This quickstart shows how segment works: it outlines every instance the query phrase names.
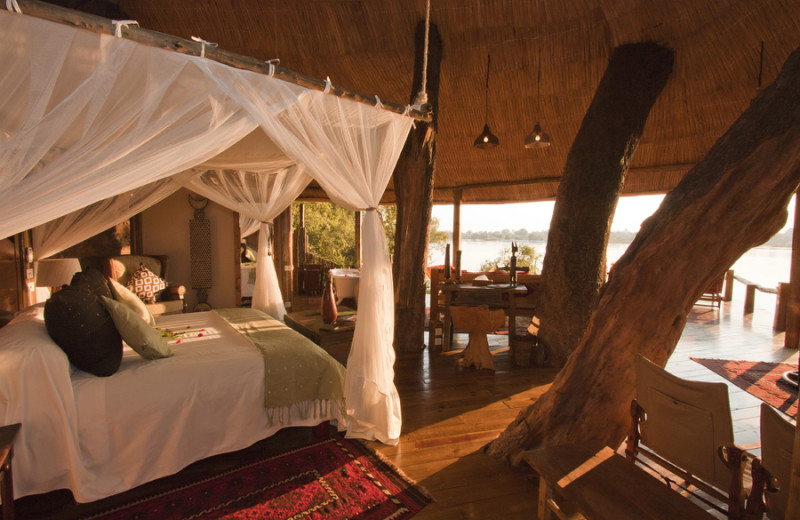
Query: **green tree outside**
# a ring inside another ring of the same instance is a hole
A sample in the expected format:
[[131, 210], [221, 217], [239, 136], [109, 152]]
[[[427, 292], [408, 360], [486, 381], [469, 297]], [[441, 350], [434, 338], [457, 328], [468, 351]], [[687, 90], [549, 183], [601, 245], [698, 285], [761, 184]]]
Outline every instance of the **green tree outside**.
[[[517, 259], [517, 267], [529, 267], [530, 274], [539, 274], [541, 267], [541, 262], [542, 256], [536, 253], [535, 248], [529, 245], [522, 244], [518, 246], [518, 250], [516, 255]], [[501, 256], [494, 259], [482, 262], [480, 267], [481, 271], [489, 271], [496, 267], [503, 267], [510, 266], [511, 252], [511, 247], [503, 249]]]
[[[305, 229], [308, 240], [309, 252], [343, 267], [355, 267], [355, 233], [354, 212], [331, 203], [304, 202]], [[378, 209], [386, 235], [388, 249], [390, 254], [394, 255], [394, 250], [396, 231], [397, 209], [396, 205], [380, 205]], [[449, 233], [438, 230], [439, 222], [434, 216], [431, 221], [429, 250], [443, 251], [449, 239]], [[295, 202], [293, 209], [293, 229], [298, 228], [300, 202]]]
[[[342, 267], [355, 267], [355, 233], [354, 212], [343, 208], [332, 203], [313, 203], [305, 202], [304, 207], [305, 230], [308, 238], [308, 246], [309, 252]], [[297, 229], [299, 222], [299, 202], [295, 202], [292, 213], [293, 223], [293, 229]]]

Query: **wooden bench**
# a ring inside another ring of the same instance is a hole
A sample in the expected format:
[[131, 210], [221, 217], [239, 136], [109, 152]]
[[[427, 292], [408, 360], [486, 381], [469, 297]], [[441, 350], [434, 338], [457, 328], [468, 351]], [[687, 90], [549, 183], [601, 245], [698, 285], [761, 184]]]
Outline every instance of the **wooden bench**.
[[619, 520], [624, 519], [651, 520], [695, 520], [716, 518], [697, 505], [654, 478], [642, 469], [607, 447], [597, 450], [581, 444], [570, 444], [536, 449], [524, 452], [522, 458], [540, 476], [538, 514], [539, 520], [550, 520], [552, 511], [559, 519]]

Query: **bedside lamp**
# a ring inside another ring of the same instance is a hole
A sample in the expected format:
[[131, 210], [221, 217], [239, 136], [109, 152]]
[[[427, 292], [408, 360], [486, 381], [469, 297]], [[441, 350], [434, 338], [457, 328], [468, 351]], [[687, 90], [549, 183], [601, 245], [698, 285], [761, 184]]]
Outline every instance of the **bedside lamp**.
[[54, 258], [52, 259], [44, 259], [37, 262], [36, 280], [35, 285], [38, 287], [47, 287], [52, 288], [53, 292], [59, 290], [63, 284], [69, 284], [74, 274], [82, 270], [78, 258]]

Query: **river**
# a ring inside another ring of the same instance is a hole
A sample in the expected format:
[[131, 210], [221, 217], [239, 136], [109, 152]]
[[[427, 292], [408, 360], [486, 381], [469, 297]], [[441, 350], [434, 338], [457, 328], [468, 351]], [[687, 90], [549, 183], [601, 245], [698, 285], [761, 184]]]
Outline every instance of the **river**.
[[[782, 282], [789, 282], [791, 249], [786, 247], [769, 247], [763, 246], [754, 248], [745, 253], [732, 267], [737, 275], [761, 286], [773, 288]], [[462, 240], [462, 269], [473, 271], [480, 271], [480, 264], [488, 260], [500, 257], [504, 249], [510, 247], [511, 241], [479, 240]], [[610, 243], [607, 252], [609, 264], [615, 262], [625, 251], [629, 244], [621, 243]], [[546, 242], [519, 242], [520, 245], [528, 245], [533, 246], [537, 254], [544, 254]], [[433, 265], [440, 265], [444, 263], [444, 253], [434, 251], [431, 256]]]

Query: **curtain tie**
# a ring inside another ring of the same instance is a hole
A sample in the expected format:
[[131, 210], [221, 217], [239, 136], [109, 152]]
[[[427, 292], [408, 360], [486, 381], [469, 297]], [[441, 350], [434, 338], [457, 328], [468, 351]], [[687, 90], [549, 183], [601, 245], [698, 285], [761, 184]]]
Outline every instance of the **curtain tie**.
[[280, 63], [280, 60], [276, 58], [276, 59], [267, 60], [268, 68], [268, 75], [273, 78], [275, 71], [275, 66]]
[[273, 221], [260, 221], [261, 226], [267, 236], [267, 245], [266, 252], [268, 256], [273, 256]]
[[11, 11], [18, 13], [18, 14], [22, 14], [22, 12], [18, 4], [17, 0], [6, 0], [6, 7], [8, 11], [13, 12]]
[[115, 27], [114, 36], [118, 38], [122, 38], [122, 28], [123, 26], [127, 28], [131, 25], [139, 25], [136, 20], [111, 20]]
[[192, 40], [200, 43], [201, 44], [201, 48], [200, 57], [205, 57], [205, 50], [206, 46], [212, 47], [216, 47], [219, 45], [216, 43], [210, 42], [201, 38], [194, 36], [191, 37]]

